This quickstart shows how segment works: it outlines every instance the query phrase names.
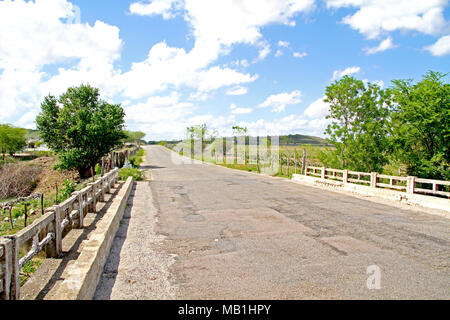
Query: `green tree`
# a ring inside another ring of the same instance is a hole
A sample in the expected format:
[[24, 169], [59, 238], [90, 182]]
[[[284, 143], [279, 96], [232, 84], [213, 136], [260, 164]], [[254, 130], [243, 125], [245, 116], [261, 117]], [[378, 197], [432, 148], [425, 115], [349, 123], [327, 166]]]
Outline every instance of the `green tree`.
[[437, 72], [429, 71], [420, 82], [412, 85], [412, 80], [394, 80], [392, 90], [394, 109], [392, 116], [393, 136], [393, 155], [407, 166], [407, 174], [427, 178], [450, 180], [449, 168], [450, 156], [450, 84], [441, 80], [447, 75]]
[[124, 140], [127, 142], [133, 143], [137, 143], [137, 144], [139, 148], [141, 144], [141, 140], [147, 135], [143, 132], [139, 131], [124, 131], [126, 137]]
[[6, 124], [0, 124], [0, 149], [3, 155], [3, 159], [5, 162], [5, 154], [8, 153], [11, 155], [25, 147], [27, 142], [26, 139], [26, 135], [27, 131], [21, 128], [17, 128]]
[[389, 124], [391, 108], [390, 109], [391, 100], [389, 91], [381, 89], [377, 84], [367, 83], [348, 76], [343, 77], [326, 88], [326, 97], [324, 101], [330, 104], [328, 119], [332, 119], [325, 133], [336, 149], [320, 153], [320, 159], [325, 165], [336, 166], [336, 158], [340, 161], [340, 167], [358, 171], [381, 172], [384, 165], [388, 162], [387, 151], [389, 142], [390, 128]]
[[59, 160], [57, 167], [63, 169], [77, 169], [81, 177], [86, 177], [90, 168], [92, 173], [96, 163], [113, 149], [121, 145], [121, 140], [126, 137], [123, 132], [124, 112], [120, 105], [110, 104], [100, 98], [99, 90], [88, 85], [82, 85], [78, 87], [71, 87], [57, 99], [51, 95], [47, 96], [41, 105], [42, 110], [36, 120], [38, 130], [43, 141], [58, 154]]

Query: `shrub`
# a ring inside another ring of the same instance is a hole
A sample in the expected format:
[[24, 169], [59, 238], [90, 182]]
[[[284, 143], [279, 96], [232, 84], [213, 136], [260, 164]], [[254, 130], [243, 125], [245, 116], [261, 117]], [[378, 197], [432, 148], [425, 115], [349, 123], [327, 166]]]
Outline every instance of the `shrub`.
[[101, 166], [100, 164], [96, 164], [95, 169], [96, 176], [97, 175], [101, 175]]
[[128, 162], [129, 160], [129, 162], [132, 166], [134, 168], [138, 168], [143, 161], [141, 157], [136, 155], [129, 157]]
[[69, 198], [76, 189], [76, 183], [71, 180], [67, 179], [64, 179], [63, 181], [63, 185], [60, 191], [59, 200], [62, 201]]
[[122, 168], [124, 169], [120, 169], [118, 175], [119, 180], [123, 181], [126, 180], [131, 176], [136, 181], [142, 181], [143, 179], [143, 172], [135, 168]]
[[13, 197], [21, 197], [29, 195], [33, 190], [35, 186], [42, 169], [41, 167], [33, 165], [21, 164], [4, 164], [0, 169], [0, 199], [8, 198]]

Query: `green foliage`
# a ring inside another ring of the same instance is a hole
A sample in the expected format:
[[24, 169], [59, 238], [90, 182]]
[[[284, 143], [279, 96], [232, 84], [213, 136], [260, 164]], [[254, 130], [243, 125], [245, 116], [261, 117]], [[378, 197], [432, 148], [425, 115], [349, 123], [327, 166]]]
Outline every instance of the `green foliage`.
[[86, 172], [102, 159], [101, 158], [120, 145], [122, 140], [125, 136], [123, 131], [124, 117], [125, 113], [121, 106], [108, 103], [100, 99], [99, 90], [88, 85], [82, 85], [78, 87], [71, 87], [57, 99], [50, 95], [46, 97], [41, 105], [42, 110], [36, 120], [38, 130], [42, 139], [46, 142], [48, 146], [58, 154], [59, 158], [58, 168], [65, 169], [76, 168], [82, 178], [86, 177]]
[[143, 157], [145, 154], [145, 150], [141, 148], [136, 152], [136, 156], [141, 157]]
[[76, 189], [76, 183], [71, 180], [67, 179], [64, 179], [63, 182], [62, 188], [60, 189], [58, 199], [60, 201], [64, 201], [64, 200], [69, 198]]
[[141, 140], [147, 135], [143, 132], [139, 131], [124, 131], [125, 136], [124, 141], [126, 142], [133, 143], [137, 143], [140, 147]]
[[244, 136], [247, 132], [248, 131], [246, 127], [234, 126], [232, 126], [233, 134], [233, 136]]
[[407, 174], [422, 177], [449, 180], [450, 176], [449, 164], [450, 160], [450, 84], [442, 81], [444, 74], [429, 71], [420, 82], [413, 84], [411, 80], [393, 80], [392, 96], [396, 106], [392, 115], [393, 137], [393, 145], [392, 150], [393, 158], [402, 162], [407, 165]]
[[[390, 96], [388, 91], [383, 90], [376, 84], [369, 83], [365, 84], [361, 81], [349, 76], [345, 77], [326, 88], [326, 97], [324, 101], [330, 103], [330, 112], [327, 118], [332, 120], [325, 132], [336, 149], [326, 153], [322, 152], [321, 156], [325, 165], [332, 165], [341, 168], [347, 168], [352, 170], [372, 172], [372, 171], [381, 172], [388, 160], [386, 151], [389, 143]], [[338, 166], [336, 162], [337, 158], [340, 162]]]
[[[24, 129], [18, 128], [5, 124], [0, 124], [0, 151], [5, 155], [6, 153], [13, 154], [18, 151], [22, 149], [26, 146], [26, 137], [27, 131]], [[4, 161], [5, 159], [4, 155], [3, 157]]]
[[129, 157], [128, 162], [129, 160], [129, 162], [132, 166], [134, 168], [138, 168], [142, 162], [143, 162], [142, 157], [138, 156], [139, 155], [136, 155]]
[[118, 175], [119, 180], [123, 181], [126, 180], [131, 176], [136, 181], [142, 181], [143, 179], [143, 172], [139, 170], [136, 168], [122, 168], [124, 169], [120, 169]]
[[101, 165], [97, 163], [95, 166], [95, 174], [97, 175], [101, 175]]

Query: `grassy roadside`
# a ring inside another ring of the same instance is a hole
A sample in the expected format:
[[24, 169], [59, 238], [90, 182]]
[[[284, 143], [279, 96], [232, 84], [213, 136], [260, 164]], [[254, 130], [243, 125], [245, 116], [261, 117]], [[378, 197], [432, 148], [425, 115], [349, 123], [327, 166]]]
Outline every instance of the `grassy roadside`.
[[128, 177], [132, 176], [134, 181], [140, 181], [144, 180], [144, 171], [146, 170], [140, 170], [139, 168], [142, 163], [143, 163], [145, 154], [145, 150], [142, 148], [140, 148], [135, 155], [129, 158], [129, 163], [131, 167], [123, 168], [119, 170], [119, 172], [118, 177], [120, 181], [124, 181], [128, 179]]

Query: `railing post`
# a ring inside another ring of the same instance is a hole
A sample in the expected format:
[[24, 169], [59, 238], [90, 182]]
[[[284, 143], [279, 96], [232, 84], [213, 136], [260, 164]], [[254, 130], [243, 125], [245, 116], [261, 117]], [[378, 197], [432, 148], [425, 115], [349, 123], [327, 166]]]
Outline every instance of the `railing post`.
[[407, 193], [413, 194], [415, 190], [415, 176], [408, 176], [407, 179]]
[[20, 279], [19, 275], [20, 271], [19, 266], [19, 247], [16, 234], [11, 236], [4, 237], [12, 241], [10, 247], [11, 251], [10, 255], [11, 259], [9, 263], [11, 267], [9, 291], [9, 300], [19, 300], [20, 292]]
[[321, 178], [324, 179], [325, 179], [326, 168], [324, 167], [322, 167], [321, 170]]
[[62, 252], [62, 241], [61, 218], [61, 214], [60, 207], [55, 205], [51, 208], [53, 208], [53, 213], [54, 217], [52, 223], [49, 224], [48, 228], [47, 233], [54, 233], [54, 237], [50, 243], [46, 247], [45, 251], [47, 257], [52, 258], [58, 257]]
[[13, 243], [11, 239], [5, 237], [0, 239], [0, 249], [2, 253], [0, 257], [1, 276], [0, 280], [2, 285], [0, 295], [0, 300], [11, 300], [11, 282], [13, 275]]
[[96, 195], [96, 184], [94, 183], [89, 183], [88, 185], [91, 187], [92, 203], [90, 206], [90, 211], [94, 213], [96, 213], [96, 206], [97, 202]]
[[344, 169], [346, 170], [343, 170], [343, 181], [344, 183], [348, 183], [348, 169]]
[[77, 196], [78, 206], [79, 216], [77, 224], [76, 223], [75, 228], [82, 229], [84, 226], [84, 217], [83, 206], [82, 193], [78, 191], [79, 192], [74, 192], [73, 194]]
[[377, 180], [377, 172], [371, 172], [370, 179], [370, 187], [372, 188], [376, 188]]

